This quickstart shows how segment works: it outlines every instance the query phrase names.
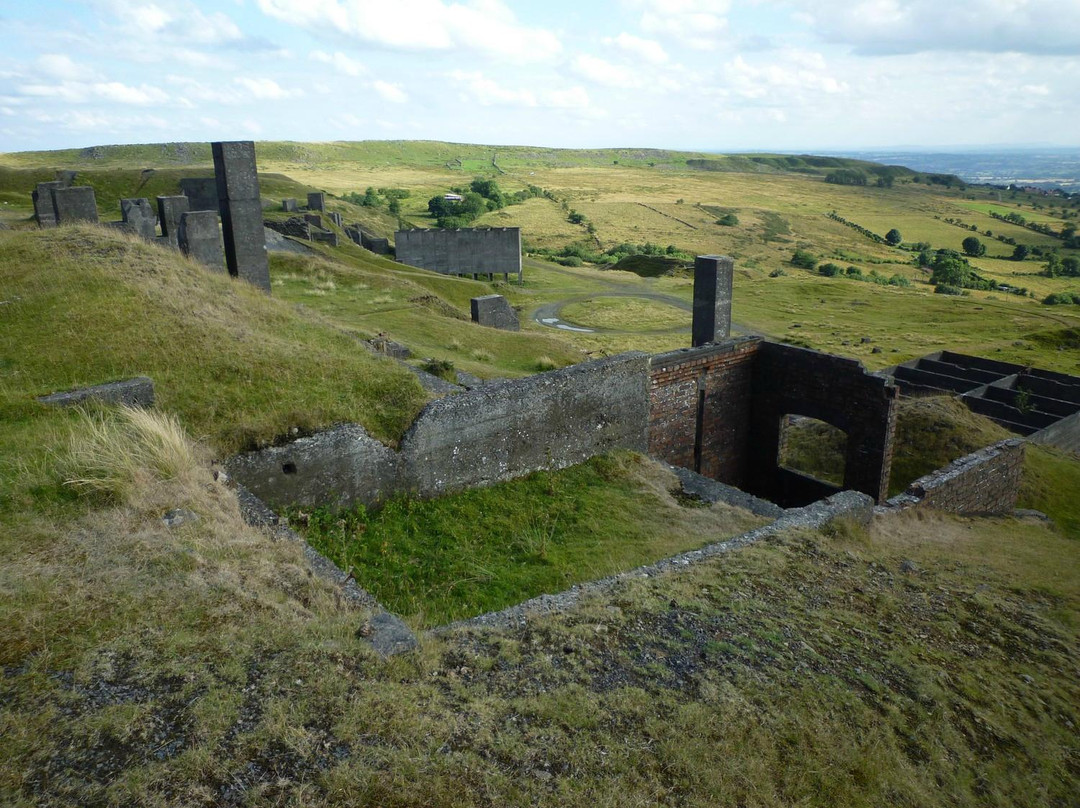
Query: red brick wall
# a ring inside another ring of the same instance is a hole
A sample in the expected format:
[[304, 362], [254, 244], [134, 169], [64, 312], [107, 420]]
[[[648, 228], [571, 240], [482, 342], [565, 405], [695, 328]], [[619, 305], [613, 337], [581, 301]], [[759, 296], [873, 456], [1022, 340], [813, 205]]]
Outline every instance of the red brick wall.
[[[738, 339], [718, 344], [677, 351], [652, 357], [650, 376], [650, 408], [649, 453], [674, 465], [696, 470], [708, 477], [733, 485], [742, 485], [746, 474], [748, 425], [752, 396], [753, 363], [762, 340], [755, 337]], [[695, 444], [698, 432], [699, 404], [702, 391], [700, 467], [696, 461]]]

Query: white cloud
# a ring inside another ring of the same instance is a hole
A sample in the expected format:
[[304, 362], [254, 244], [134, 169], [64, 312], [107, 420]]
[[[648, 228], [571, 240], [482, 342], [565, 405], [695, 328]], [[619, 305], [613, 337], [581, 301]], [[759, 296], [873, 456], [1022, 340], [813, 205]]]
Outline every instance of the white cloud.
[[300, 91], [284, 89], [274, 80], [267, 78], [238, 77], [234, 79], [235, 83], [248, 92], [252, 98], [259, 100], [280, 100], [300, 95]]
[[343, 36], [358, 42], [401, 51], [467, 51], [491, 55], [518, 62], [549, 61], [561, 51], [559, 39], [549, 31], [520, 24], [503, 0], [473, 0], [467, 4], [442, 0], [310, 0], [300, 4], [296, 0], [257, 0], [258, 6], [265, 14], [320, 35], [330, 30], [337, 36]]
[[946, 0], [860, 0], [846, 5], [830, 0], [792, 0], [802, 11], [801, 18], [828, 41], [850, 45], [862, 54], [895, 54], [937, 51], [1025, 52], [1035, 54], [1080, 54], [1080, 0]]
[[393, 103], [405, 103], [409, 100], [407, 94], [397, 85], [380, 80], [374, 80], [371, 85], [372, 89], [382, 98]]
[[669, 56], [660, 43], [656, 41], [635, 36], [622, 31], [617, 37], [603, 39], [604, 44], [618, 49], [630, 56], [643, 59], [654, 65], [666, 64], [669, 60]]
[[363, 64], [341, 52], [327, 53], [323, 51], [317, 50], [310, 53], [310, 58], [314, 61], [333, 66], [339, 72], [348, 76], [357, 77], [367, 73], [367, 69]]
[[450, 78], [462, 86], [464, 101], [484, 106], [510, 106], [526, 108], [581, 109], [589, 107], [590, 99], [586, 90], [581, 87], [556, 88], [552, 89], [507, 88], [478, 72], [458, 71], [451, 72]]
[[617, 65], [596, 57], [584, 54], [577, 57], [573, 63], [573, 70], [583, 77], [598, 84], [618, 88], [633, 88], [641, 86], [642, 80], [632, 68], [622, 65]]
[[162, 104], [168, 101], [168, 95], [157, 87], [144, 84], [137, 87], [117, 82], [88, 82], [64, 81], [56, 84], [31, 83], [22, 86], [18, 89], [22, 94], [39, 98], [55, 98], [71, 103], [86, 103], [97, 100], [109, 101], [122, 104], [138, 105]]
[[849, 84], [830, 74], [824, 58], [821, 54], [792, 50], [779, 53], [767, 62], [756, 64], [749, 62], [741, 54], [726, 64], [722, 72], [725, 79], [726, 89], [745, 99], [766, 99], [778, 106], [798, 105], [804, 101], [806, 94], [840, 94], [849, 90]]
[[50, 78], [68, 81], [89, 81], [101, 78], [100, 74], [87, 66], [78, 64], [65, 54], [44, 54], [34, 61], [35, 73], [42, 74]]
[[631, 7], [641, 8], [640, 26], [644, 33], [678, 40], [682, 46], [700, 50], [714, 49], [728, 29], [727, 14], [731, 5], [729, 0], [629, 0]]
[[173, 0], [167, 5], [143, 2], [135, 3], [124, 0], [98, 0], [98, 3], [113, 13], [125, 29], [136, 36], [159, 38], [197, 45], [217, 45], [240, 42], [245, 39], [244, 33], [230, 17], [220, 12], [205, 13], [194, 4], [185, 0]]

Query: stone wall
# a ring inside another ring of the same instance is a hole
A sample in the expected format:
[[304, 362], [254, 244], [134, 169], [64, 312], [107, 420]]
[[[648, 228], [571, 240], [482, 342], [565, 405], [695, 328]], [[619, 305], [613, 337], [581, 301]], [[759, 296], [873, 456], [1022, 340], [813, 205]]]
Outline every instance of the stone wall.
[[492, 228], [488, 229], [457, 229], [453, 230], [417, 229], [397, 231], [395, 238], [397, 260], [408, 265], [452, 275], [503, 274], [517, 274], [520, 282], [522, 269], [520, 228]]
[[815, 418], [838, 428], [848, 435], [843, 489], [862, 491], [881, 503], [886, 498], [892, 457], [898, 389], [885, 378], [868, 373], [858, 361], [776, 343], [763, 342], [755, 360], [750, 426], [753, 449], [748, 470], [747, 490], [785, 506], [806, 504], [786, 499], [778, 468], [782, 418], [790, 414]]
[[237, 456], [226, 463], [229, 473], [261, 499], [275, 506], [293, 503], [305, 505], [363, 503], [371, 505], [401, 491], [427, 497], [510, 479], [538, 470], [567, 467], [619, 447], [646, 452], [648, 431], [647, 354], [630, 353], [517, 380], [510, 380], [448, 396], [427, 405], [402, 439], [400, 451], [391, 450], [373, 439], [358, 425], [346, 425], [281, 446]]
[[746, 471], [749, 410], [752, 399], [752, 366], [762, 339], [754, 337], [739, 339], [695, 349], [684, 349], [652, 357], [650, 371], [649, 453], [676, 466], [687, 468], [730, 485], [743, 486]]
[[837, 489], [778, 466], [782, 419], [789, 414], [809, 416], [837, 426], [848, 435], [844, 488], [860, 491], [880, 502], [886, 497], [895, 427], [896, 388], [880, 377], [871, 375], [856, 361], [748, 337], [654, 356], [651, 362], [649, 452], [655, 456], [788, 507], [806, 504]]
[[927, 508], [961, 514], [1009, 514], [1015, 509], [1024, 466], [1024, 441], [1019, 438], [1010, 438], [953, 461], [950, 465], [913, 482], [904, 494], [888, 500], [887, 505], [894, 509]]

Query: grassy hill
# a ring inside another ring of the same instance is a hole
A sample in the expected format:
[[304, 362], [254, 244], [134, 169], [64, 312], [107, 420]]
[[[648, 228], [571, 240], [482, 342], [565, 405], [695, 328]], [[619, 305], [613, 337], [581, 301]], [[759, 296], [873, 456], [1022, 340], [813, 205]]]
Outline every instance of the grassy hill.
[[[580, 805], [1035, 806], [1072, 804], [1080, 776], [1075, 737], [1080, 717], [1080, 505], [1080, 460], [1030, 448], [1021, 504], [1046, 511], [1054, 522], [915, 514], [786, 535], [676, 573], [629, 581], [568, 611], [505, 628], [424, 635], [416, 653], [386, 660], [371, 652], [369, 611], [354, 611], [309, 571], [298, 547], [243, 525], [233, 492], [212, 471], [212, 457], [345, 419], [392, 443], [428, 398], [407, 370], [369, 354], [357, 341], [381, 332], [480, 375], [519, 375], [631, 346], [655, 350], [687, 344], [686, 334], [646, 334], [639, 321], [670, 323], [651, 294], [690, 298], [688, 279], [528, 261], [525, 287], [448, 278], [401, 267], [349, 245], [271, 259], [272, 298], [158, 247], [98, 227], [0, 231], [0, 802], [9, 805]], [[909, 289], [814, 275], [783, 263], [798, 243], [893, 273], [906, 257], [823, 215], [833, 203], [852, 222], [860, 212], [911, 216], [904, 228], [964, 235], [933, 216], [965, 200], [955, 188], [842, 188], [808, 175], [665, 169], [649, 152], [632, 168], [599, 152], [590, 164], [498, 174], [509, 188], [535, 170], [594, 220], [603, 244], [627, 234], [640, 244], [653, 221], [662, 243], [739, 250], [735, 319], [789, 341], [836, 349], [881, 365], [945, 345], [1072, 372], [1079, 370], [1077, 318], [1024, 301], [987, 295], [945, 300], [915, 282]], [[727, 535], [738, 519], [672, 497], [667, 472], [626, 456], [419, 506], [407, 502], [367, 519], [331, 515], [326, 549], [357, 532], [380, 536], [363, 563], [394, 571], [386, 590], [419, 627], [462, 612], [455, 586], [468, 585], [478, 608], [519, 595], [478, 550], [547, 587]], [[485, 148], [426, 143], [428, 165], [375, 165], [400, 145], [373, 145], [365, 164], [329, 169], [322, 145], [283, 144], [281, 155], [310, 158], [295, 176], [260, 155], [262, 168], [288, 175], [274, 192], [330, 185], [342, 192], [372, 184], [431, 188], [474, 171], [435, 162], [443, 150], [481, 160]], [[910, 404], [902, 415], [896, 462], [911, 477], [997, 432], [954, 406]], [[157, 381], [158, 417], [48, 410], [36, 395], [141, 373]], [[520, 334], [489, 332], [462, 319], [469, 297], [496, 288], [525, 314]], [[608, 334], [556, 332], [529, 319], [537, 307], [574, 298], [605, 303], [563, 312], [623, 327]], [[111, 195], [141, 181], [141, 167], [94, 168]], [[562, 216], [559, 204], [539, 198], [506, 213]], [[437, 530], [462, 546], [455, 556], [423, 544]], [[727, 206], [738, 210], [739, 230], [707, 224]], [[202, 158], [171, 147], [156, 147], [160, 161]], [[107, 148], [78, 159], [110, 160]]]

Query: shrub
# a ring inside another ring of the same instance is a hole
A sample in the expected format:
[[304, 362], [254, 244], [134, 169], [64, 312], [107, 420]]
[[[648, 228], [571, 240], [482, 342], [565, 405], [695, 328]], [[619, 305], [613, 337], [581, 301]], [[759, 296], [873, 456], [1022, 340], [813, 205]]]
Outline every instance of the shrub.
[[575, 255], [561, 257], [556, 259], [556, 262], [561, 265], [571, 267], [579, 267], [583, 266], [583, 260], [579, 257]]
[[421, 369], [430, 374], [452, 383], [457, 383], [456, 371], [453, 362], [449, 360], [441, 360], [430, 358], [421, 363]]
[[793, 254], [790, 263], [794, 266], [805, 269], [812, 270], [816, 267], [817, 261], [816, 257], [811, 253], [805, 250], [800, 249], [796, 249]]
[[853, 266], [848, 266], [845, 271], [848, 276], [861, 277], [863, 273], [860, 268]]
[[735, 226], [739, 225], [739, 220], [736, 215], [732, 213], [728, 213], [716, 221], [716, 224], [724, 226]]
[[1080, 292], [1059, 292], [1048, 295], [1042, 302], [1047, 305], [1080, 304]]
[[829, 262], [821, 265], [816, 270], [822, 275], [826, 277], [834, 277], [840, 275], [843, 271], [841, 267], [834, 263]]
[[785, 276], [787, 273], [781, 268], [778, 268], [769, 273], [769, 278], [773, 278]]
[[959, 296], [966, 294], [962, 289], [948, 284], [937, 284], [935, 287], [935, 293], [938, 294]]

